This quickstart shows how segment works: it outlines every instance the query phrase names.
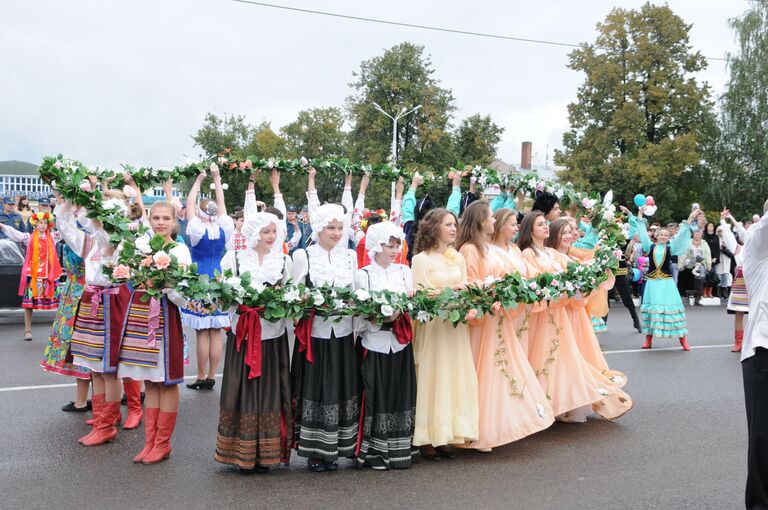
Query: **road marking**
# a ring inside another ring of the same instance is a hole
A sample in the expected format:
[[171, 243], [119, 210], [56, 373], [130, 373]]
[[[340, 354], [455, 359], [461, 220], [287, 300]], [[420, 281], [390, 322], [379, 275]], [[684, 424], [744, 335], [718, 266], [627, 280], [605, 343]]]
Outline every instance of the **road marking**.
[[[683, 349], [680, 347], [666, 347], [664, 348], [638, 349], [623, 350], [619, 350], [603, 351], [604, 354], [611, 354], [634, 353], [648, 352], [665, 351], [678, 351]], [[723, 348], [728, 347], [732, 347], [732, 344], [718, 344], [716, 345], [698, 345], [690, 346], [691, 350], [696, 349]]]
[[[75, 387], [77, 384], [69, 383], [61, 384], [38, 385], [28, 386], [24, 386], [0, 388], [0, 393], [7, 392], [32, 390], [49, 389], [69, 387]], [[603, 351], [606, 354], [642, 353], [665, 351], [676, 351], [682, 349], [679, 347], [666, 347], [664, 348], [638, 349]], [[733, 344], [720, 344], [716, 345], [709, 345], [691, 346], [691, 349], [699, 349], [722, 348], [731, 347]], [[184, 376], [185, 380], [195, 379], [197, 376]], [[218, 378], [222, 377], [222, 373], [215, 376]]]
[[[0, 388], [0, 393], [5, 392], [21, 391], [30, 390], [48, 389], [70, 387], [76, 387], [76, 383], [64, 383], [60, 384], [38, 385], [29, 386], [25, 386], [11, 387]], [[185, 376], [184, 379], [189, 380], [196, 379], [196, 376]], [[218, 374], [214, 377], [218, 378], [222, 377], [222, 374]]]

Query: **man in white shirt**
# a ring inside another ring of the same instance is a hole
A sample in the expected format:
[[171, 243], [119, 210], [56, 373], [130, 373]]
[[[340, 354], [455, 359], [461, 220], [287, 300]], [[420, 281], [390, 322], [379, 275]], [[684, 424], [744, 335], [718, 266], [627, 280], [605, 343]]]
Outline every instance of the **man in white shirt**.
[[741, 356], [748, 426], [748, 474], [745, 499], [747, 509], [768, 509], [768, 201], [765, 201], [763, 216], [751, 226], [743, 248], [743, 269], [747, 292], [750, 298], [749, 319], [745, 333]]

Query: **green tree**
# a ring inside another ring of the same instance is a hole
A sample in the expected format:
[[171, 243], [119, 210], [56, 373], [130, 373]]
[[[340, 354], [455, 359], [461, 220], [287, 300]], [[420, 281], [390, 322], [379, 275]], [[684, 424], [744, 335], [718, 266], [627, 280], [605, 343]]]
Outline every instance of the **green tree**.
[[346, 153], [347, 134], [343, 131], [344, 115], [340, 108], [331, 107], [327, 108], [315, 108], [299, 112], [296, 120], [282, 127], [280, 131], [285, 143], [286, 157], [295, 158], [304, 156], [310, 158], [332, 158], [343, 157]]
[[729, 206], [734, 214], [744, 218], [754, 213], [762, 212], [763, 203], [768, 196], [768, 145], [766, 141], [766, 127], [768, 123], [768, 44], [768, 0], [752, 1], [749, 9], [740, 17], [730, 20], [730, 26], [734, 30], [739, 49], [736, 54], [730, 54], [728, 61], [730, 76], [720, 103], [720, 123], [721, 135], [715, 150], [717, 163], [709, 174], [707, 200], [713, 207]]
[[487, 165], [495, 159], [497, 152], [497, 146], [505, 129], [494, 123], [489, 114], [484, 117], [479, 114], [475, 114], [463, 120], [456, 131], [454, 138], [455, 153], [459, 161], [469, 164]]
[[636, 193], [653, 195], [659, 205], [658, 219], [679, 219], [686, 215], [691, 202], [698, 201], [703, 185], [704, 168], [702, 157], [717, 134], [708, 85], [699, 83], [693, 75], [707, 66], [701, 53], [690, 50], [689, 35], [690, 26], [666, 6], [657, 6], [647, 3], [638, 10], [614, 9], [597, 27], [599, 34], [594, 44], [586, 44], [570, 53], [569, 68], [586, 74], [585, 82], [578, 88], [577, 101], [568, 106], [571, 129], [563, 135], [564, 151], [557, 151], [555, 160], [566, 167], [560, 177], [602, 193], [612, 188], [618, 200], [629, 204]]
[[250, 142], [252, 135], [252, 129], [245, 121], [245, 117], [241, 115], [229, 115], [225, 114], [223, 119], [214, 114], [209, 112], [205, 117], [203, 125], [192, 138], [197, 146], [203, 150], [205, 156], [213, 156], [229, 150], [233, 152], [240, 152]]

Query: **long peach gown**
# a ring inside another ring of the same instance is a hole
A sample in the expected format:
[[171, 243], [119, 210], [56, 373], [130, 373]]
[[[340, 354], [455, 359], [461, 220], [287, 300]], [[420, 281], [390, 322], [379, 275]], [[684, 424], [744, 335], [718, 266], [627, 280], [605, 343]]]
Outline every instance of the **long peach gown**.
[[[626, 376], [621, 372], [609, 368], [599, 344], [589, 312], [590, 306], [593, 302], [591, 295], [583, 299], [572, 299], [567, 308], [568, 313], [580, 353], [587, 362], [612, 381], [618, 383], [623, 387], [627, 381]], [[632, 398], [622, 390], [617, 390], [616, 392], [598, 402], [592, 404], [592, 410], [604, 417], [611, 419], [618, 418], [633, 408]], [[563, 265], [571, 261], [566, 255], [558, 252], [557, 255]], [[610, 288], [613, 284], [613, 279], [609, 279], [606, 287]], [[594, 292], [606, 291], [602, 288]]]
[[[555, 415], [565, 421], [583, 421], [586, 417], [571, 418], [567, 413], [574, 411], [581, 413], [582, 408], [597, 403], [612, 395], [617, 395], [625, 381], [615, 381], [594, 367], [582, 356], [567, 309], [573, 299], [564, 298], [548, 303], [540, 303], [532, 308], [528, 357], [549, 399]], [[533, 277], [544, 272], [555, 273], [562, 272], [564, 266], [556, 251], [547, 247], [537, 255], [531, 247], [522, 252], [527, 266], [529, 277]], [[607, 419], [619, 417], [603, 406], [596, 406], [595, 412]]]
[[[467, 326], [462, 324], [455, 327], [441, 317], [425, 323], [414, 321], [414, 356], [417, 378], [416, 422], [413, 442], [414, 446], [432, 445], [461, 444], [479, 439], [478, 383], [474, 365]], [[450, 248], [443, 253], [421, 252], [412, 258], [412, 269], [414, 288], [440, 289], [462, 285], [467, 283], [466, 263], [457, 250]]]
[[[497, 315], [486, 315], [469, 323], [470, 342], [478, 380], [479, 402], [479, 439], [467, 445], [473, 448], [492, 448], [509, 443], [548, 428], [554, 421], [554, 415], [546, 396], [516, 336], [513, 317], [520, 314], [514, 310], [503, 310]], [[487, 250], [483, 258], [473, 245], [465, 244], [460, 251], [466, 260], [468, 281], [473, 282], [491, 276], [499, 278], [505, 275], [508, 268], [496, 250]]]
[[[490, 249], [500, 256], [506, 269], [504, 274], [515, 273], [519, 273], [523, 278], [527, 278], [527, 269], [522, 257], [521, 250], [515, 245], [509, 245], [504, 249], [496, 245], [491, 245]], [[517, 312], [519, 312], [514, 314], [513, 322], [516, 335], [524, 353], [528, 353], [529, 324], [531, 313], [531, 305], [519, 305]]]

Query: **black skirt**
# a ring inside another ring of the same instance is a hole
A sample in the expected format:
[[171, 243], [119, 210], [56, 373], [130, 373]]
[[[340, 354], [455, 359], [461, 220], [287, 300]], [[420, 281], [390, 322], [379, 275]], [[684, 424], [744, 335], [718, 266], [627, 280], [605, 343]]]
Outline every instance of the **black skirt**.
[[386, 354], [364, 350], [361, 371], [363, 385], [362, 410], [362, 431], [359, 443], [357, 459], [358, 466], [383, 466], [394, 469], [410, 468], [416, 450], [411, 447], [415, 425], [416, 387], [416, 376], [412, 345], [408, 344], [401, 352]]
[[269, 466], [289, 461], [293, 430], [291, 415], [291, 399], [288, 340], [285, 333], [279, 338], [262, 341], [262, 373], [259, 378], [248, 379], [249, 367], [244, 363], [247, 346], [244, 342], [238, 352], [235, 334], [228, 332], [220, 404], [220, 413], [215, 455], [215, 461], [251, 470], [257, 466]]
[[291, 376], [294, 395], [294, 413], [295, 445], [299, 456], [334, 463], [339, 457], [354, 458], [356, 453], [360, 415], [360, 386], [358, 362], [352, 334], [337, 339], [334, 335], [329, 339], [311, 338], [314, 363], [307, 362], [305, 353], [298, 353], [299, 342], [295, 342]]

